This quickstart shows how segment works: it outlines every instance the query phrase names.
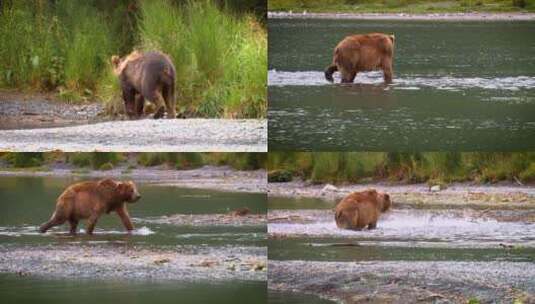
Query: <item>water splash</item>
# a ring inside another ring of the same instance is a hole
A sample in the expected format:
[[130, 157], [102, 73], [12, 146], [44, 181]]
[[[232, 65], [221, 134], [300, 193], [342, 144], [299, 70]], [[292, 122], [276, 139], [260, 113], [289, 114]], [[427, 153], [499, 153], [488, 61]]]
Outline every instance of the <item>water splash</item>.
[[[477, 217], [470, 215], [449, 214], [444, 211], [439, 212], [427, 210], [396, 210], [383, 216], [378, 223], [377, 229], [373, 230], [354, 231], [341, 229], [337, 227], [330, 211], [326, 211], [322, 214], [311, 214], [306, 217], [307, 221], [303, 223], [290, 222], [280, 223], [270, 223], [267, 230], [271, 234], [317, 237], [335, 237], [352, 238], [374, 242], [389, 242], [393, 244], [409, 241], [425, 244], [436, 243], [447, 243], [451, 246], [496, 246], [501, 243], [514, 244], [520, 244], [524, 246], [535, 246], [535, 237], [533, 233], [535, 229], [535, 223], [521, 222], [501, 222], [495, 219]], [[296, 212], [292, 210], [292, 214], [303, 216], [302, 210]]]
[[[441, 90], [458, 91], [463, 89], [476, 88], [491, 90], [503, 90], [516, 91], [522, 89], [535, 89], [535, 77], [527, 76], [499, 77], [488, 78], [480, 77], [464, 77], [442, 76], [403, 76], [394, 78], [393, 85], [385, 88], [390, 88], [404, 90], [419, 90], [420, 88], [429, 87]], [[324, 73], [320, 71], [304, 71], [294, 72], [271, 70], [268, 73], [268, 82], [269, 86], [318, 86], [329, 85], [332, 84], [325, 80]], [[374, 72], [359, 73], [354, 82], [361, 84], [383, 84], [383, 73], [379, 71], [372, 71]], [[340, 82], [340, 77], [338, 73], [334, 75], [335, 82]]]
[[[56, 229], [61, 229], [62, 233], [52, 228], [48, 233], [43, 234], [39, 232], [39, 226], [26, 225], [24, 226], [14, 226], [0, 227], [0, 236], [16, 237], [27, 236], [35, 236], [42, 235], [40, 236], [61, 235], [68, 235], [68, 233], [62, 231], [65, 229], [58, 228]], [[124, 235], [129, 233], [122, 230], [106, 230], [98, 228], [94, 230], [96, 235]], [[132, 235], [145, 236], [155, 234], [155, 232], [149, 228], [145, 226], [135, 229], [131, 233]], [[79, 229], [78, 234], [85, 234], [85, 229]]]

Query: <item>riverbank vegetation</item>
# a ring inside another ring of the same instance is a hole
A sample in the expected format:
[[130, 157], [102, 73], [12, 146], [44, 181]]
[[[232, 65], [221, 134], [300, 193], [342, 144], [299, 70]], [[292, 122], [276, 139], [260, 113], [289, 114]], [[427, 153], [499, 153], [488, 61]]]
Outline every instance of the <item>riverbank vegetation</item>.
[[291, 11], [298, 13], [305, 11], [309, 12], [326, 13], [334, 13], [338, 12], [343, 13], [443, 13], [466, 12], [535, 12], [535, 0], [451, 0], [447, 1], [439, 0], [269, 0], [268, 5], [269, 11]]
[[440, 183], [463, 182], [492, 183], [503, 181], [519, 183], [530, 183], [535, 182], [535, 153], [529, 152], [516, 153], [456, 152], [400, 153], [365, 152], [271, 152], [268, 158], [269, 182], [278, 182], [287, 181], [296, 177], [316, 183], [355, 183], [377, 181], [384, 181], [400, 183]]
[[159, 166], [168, 169], [175, 169], [180, 170], [193, 169], [208, 165], [217, 166], [229, 166], [237, 170], [256, 170], [265, 168], [267, 159], [266, 153], [153, 153], [130, 153], [108, 152], [70, 153], [58, 152], [36, 152], [28, 153], [4, 152], [0, 154], [0, 169], [7, 170], [31, 170], [35, 171], [42, 170], [50, 170], [54, 168], [65, 167], [70, 167], [77, 170], [81, 169], [88, 170], [109, 170], [119, 167], [129, 170], [136, 168], [153, 167]]
[[266, 116], [267, 54], [267, 38], [264, 15], [265, 1], [254, 0], [244, 1], [205, 0], [103, 1], [97, 0], [83, 1], [61, 0], [16, 1], [0, 1], [0, 88], [21, 91], [56, 92], [59, 99], [71, 102], [99, 100], [106, 103], [111, 113], [123, 110], [118, 79], [112, 72], [109, 60], [113, 54], [125, 55], [136, 49], [145, 50], [159, 50], [170, 55], [176, 67], [177, 73], [176, 86], [177, 112], [188, 117], [258, 118]]

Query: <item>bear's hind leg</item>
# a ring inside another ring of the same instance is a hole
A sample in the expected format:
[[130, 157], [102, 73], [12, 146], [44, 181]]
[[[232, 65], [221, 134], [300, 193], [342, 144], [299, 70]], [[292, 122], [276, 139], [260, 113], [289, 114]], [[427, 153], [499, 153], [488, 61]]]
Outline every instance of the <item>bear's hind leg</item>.
[[392, 83], [393, 72], [392, 65], [392, 60], [390, 59], [386, 59], [383, 63], [383, 67], [382, 67], [384, 75], [384, 80], [385, 84], [389, 84]]
[[44, 233], [52, 227], [61, 225], [67, 220], [58, 217], [57, 218], [56, 213], [54, 213], [49, 221], [41, 225], [39, 229], [40, 233]]
[[345, 84], [349, 83], [353, 83], [353, 82], [355, 78], [357, 73], [355, 72], [349, 72], [345, 70], [341, 72], [342, 80], [341, 78], [341, 83], [345, 83]]
[[374, 223], [370, 223], [368, 226], [368, 228], [369, 230], [376, 229], [377, 223], [378, 222], [372, 222]]
[[78, 221], [76, 220], [71, 220], [73, 219], [69, 220], [70, 228], [70, 234], [72, 235], [76, 235], [77, 231], [77, 229]]

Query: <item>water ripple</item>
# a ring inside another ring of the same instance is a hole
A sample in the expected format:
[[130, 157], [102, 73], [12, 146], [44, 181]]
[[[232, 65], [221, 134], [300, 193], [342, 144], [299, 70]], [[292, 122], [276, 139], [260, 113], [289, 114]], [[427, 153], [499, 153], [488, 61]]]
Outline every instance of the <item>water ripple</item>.
[[[491, 90], [505, 90], [514, 91], [522, 89], [535, 89], [535, 77], [527, 76], [499, 77], [488, 78], [480, 77], [464, 77], [442, 76], [404, 76], [402, 77], [394, 78], [393, 88], [403, 90], [417, 90], [423, 87], [430, 87], [442, 90], [456, 91], [461, 89], [476, 88]], [[294, 72], [271, 70], [268, 73], [268, 82], [269, 86], [314, 86], [331, 85], [325, 80], [323, 71], [304, 71]], [[383, 83], [383, 76], [381, 71], [374, 71], [373, 72], [359, 73], [354, 82], [361, 84], [379, 84]], [[340, 82], [339, 73], [334, 74], [335, 82]]]

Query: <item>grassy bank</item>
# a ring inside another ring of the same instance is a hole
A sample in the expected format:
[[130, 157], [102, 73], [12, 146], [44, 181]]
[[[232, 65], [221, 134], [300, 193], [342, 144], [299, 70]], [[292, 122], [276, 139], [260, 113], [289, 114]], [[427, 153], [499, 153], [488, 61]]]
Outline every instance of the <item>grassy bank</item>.
[[122, 111], [122, 102], [118, 80], [112, 73], [109, 61], [112, 54], [126, 55], [135, 49], [150, 50], [159, 50], [170, 55], [177, 69], [176, 93], [178, 112], [190, 117], [256, 118], [265, 116], [266, 111], [267, 57], [267, 37], [265, 27], [254, 14], [238, 9], [242, 6], [248, 9], [255, 6], [256, 1], [249, 1], [242, 4], [232, 0], [233, 5], [225, 5], [226, 1], [177, 1], [165, 0], [143, 1], [128, 0], [116, 1], [78, 1], [66, 0], [48, 1], [44, 0], [32, 1], [0, 1], [0, 88], [27, 91], [56, 92], [59, 98], [66, 101], [100, 100], [108, 104], [111, 112]]
[[125, 166], [129, 169], [146, 167], [163, 166], [170, 169], [182, 170], [199, 168], [206, 165], [221, 166], [229, 166], [237, 170], [255, 170], [265, 168], [266, 164], [266, 153], [129, 153], [107, 152], [75, 153], [52, 152], [44, 153], [39, 152], [33, 153], [25, 153], [5, 152], [0, 154], [0, 169], [17, 170], [21, 169], [28, 170], [47, 170], [55, 166], [63, 164], [68, 164], [76, 168], [91, 170], [110, 170], [118, 166]]
[[305, 10], [309, 12], [326, 13], [333, 13], [337, 12], [354, 13], [443, 13], [466, 12], [535, 12], [535, 0], [452, 0], [448, 1], [438, 0], [269, 0], [268, 5], [268, 11], [286, 11], [301, 12]]
[[469, 153], [447, 152], [411, 153], [349, 152], [322, 152], [318, 153], [296, 152], [269, 153], [268, 162], [269, 177], [271, 182], [291, 180], [294, 176], [317, 183], [354, 183], [376, 181], [385, 181], [411, 183], [444, 183], [472, 181], [482, 183], [493, 183], [501, 181], [507, 181], [527, 183], [535, 182], [535, 153]]

